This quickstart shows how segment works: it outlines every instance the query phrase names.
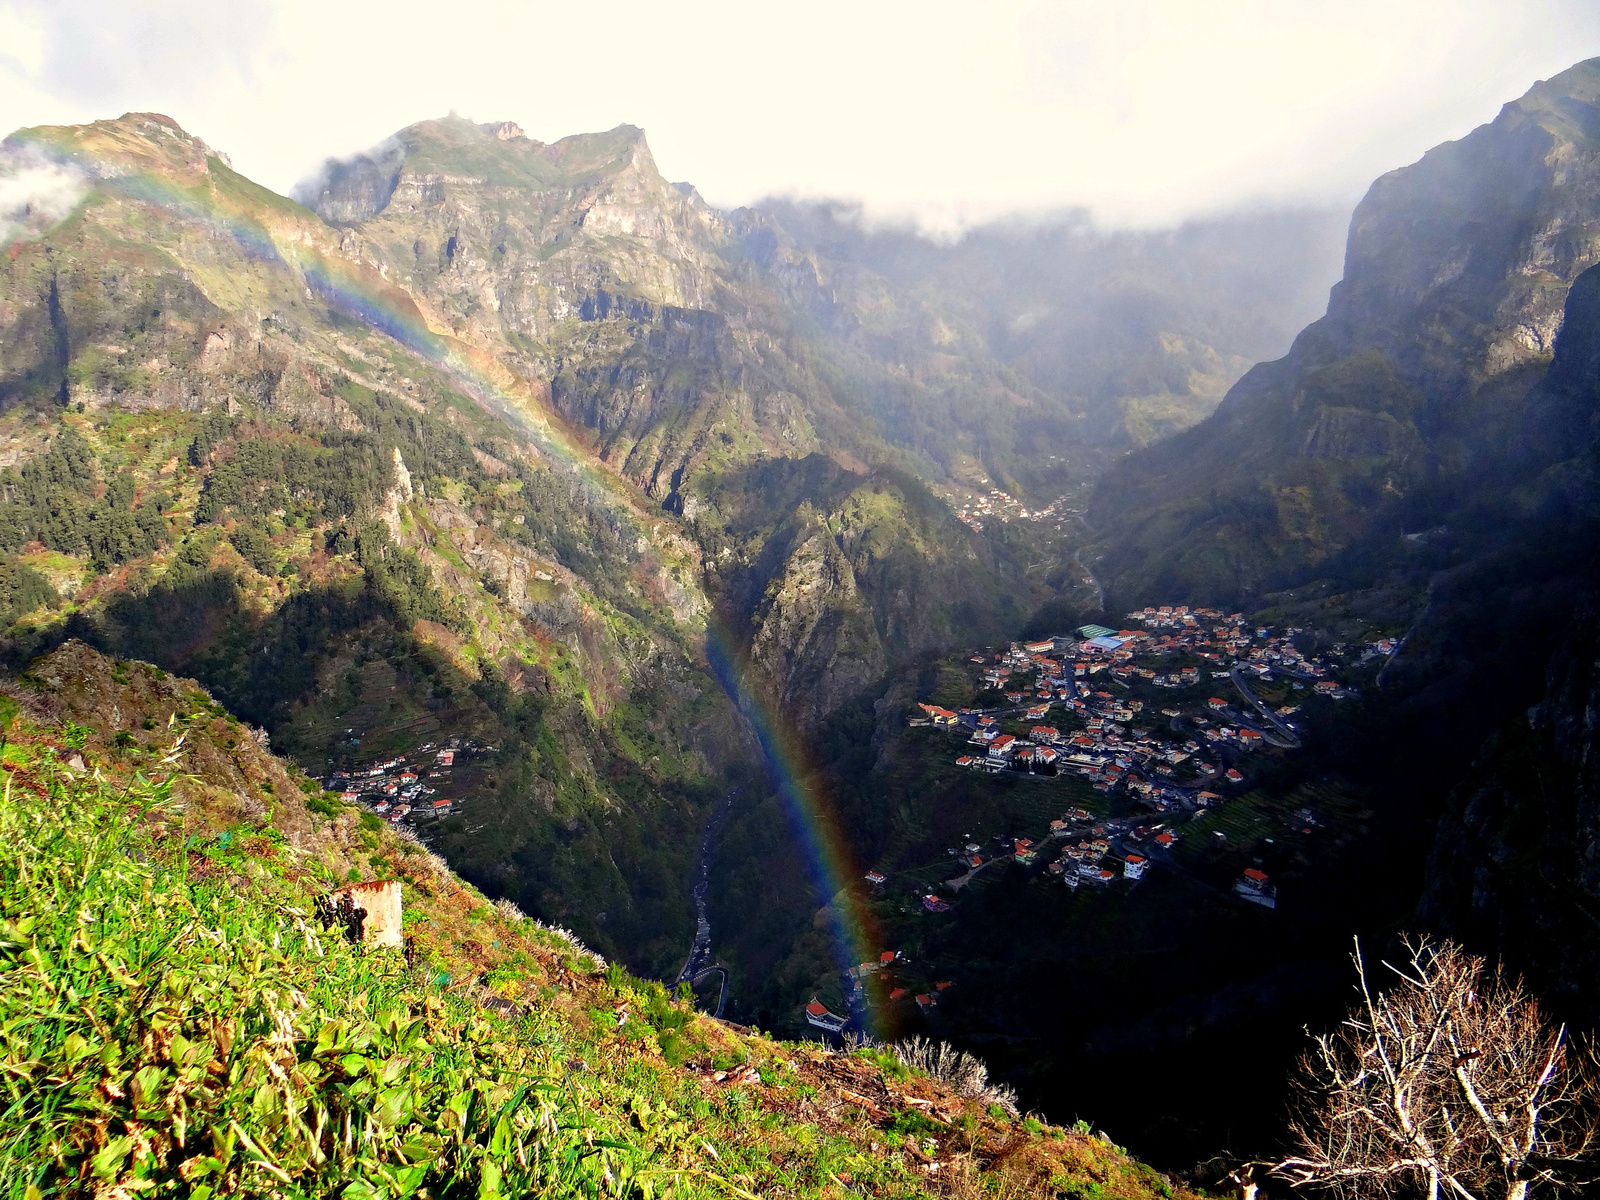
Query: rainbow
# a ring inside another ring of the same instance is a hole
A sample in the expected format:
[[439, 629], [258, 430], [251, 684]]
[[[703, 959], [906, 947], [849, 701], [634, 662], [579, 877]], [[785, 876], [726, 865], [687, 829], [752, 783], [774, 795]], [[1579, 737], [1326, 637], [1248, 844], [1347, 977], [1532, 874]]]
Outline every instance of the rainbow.
[[820, 772], [805, 769], [804, 741], [747, 680], [735, 641], [715, 619], [707, 625], [706, 652], [712, 671], [757, 738], [767, 772], [806, 858], [813, 883], [829, 922], [837, 968], [842, 972], [859, 964], [877, 960], [878, 931], [849, 884], [862, 877], [819, 781]]
[[[33, 146], [64, 166], [88, 173], [95, 188], [178, 214], [213, 234], [229, 238], [251, 259], [285, 268], [299, 277], [312, 294], [345, 315], [386, 336], [445, 372], [478, 402], [514, 425], [540, 453], [579, 480], [588, 498], [635, 527], [648, 523], [642, 506], [627, 497], [628, 484], [604, 470], [538, 399], [538, 394], [489, 352], [467, 345], [432, 322], [412, 294], [388, 282], [377, 271], [340, 253], [335, 233], [311, 211], [271, 193], [269, 204], [246, 207], [238, 193], [255, 187], [212, 158], [210, 172], [223, 177], [221, 188], [210, 178], [187, 185], [147, 166], [127, 172], [126, 161], [87, 162], [80, 130], [55, 128], [22, 132], [7, 141]], [[712, 673], [755, 735], [771, 782], [806, 857], [812, 882], [828, 918], [839, 971], [876, 958], [877, 932], [850, 884], [861, 877], [814, 770], [807, 769], [803, 740], [750, 681], [733, 635], [711, 616], [705, 630], [705, 653]]]

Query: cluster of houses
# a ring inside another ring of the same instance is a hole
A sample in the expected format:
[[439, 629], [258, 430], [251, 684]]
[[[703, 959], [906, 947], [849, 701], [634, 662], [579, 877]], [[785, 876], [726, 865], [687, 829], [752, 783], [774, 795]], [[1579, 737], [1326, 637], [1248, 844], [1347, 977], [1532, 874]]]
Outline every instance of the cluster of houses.
[[[1298, 743], [1283, 720], [1300, 710], [1294, 703], [1267, 710], [1244, 679], [1284, 676], [1294, 689], [1337, 698], [1349, 694], [1333, 675], [1338, 661], [1354, 654], [1340, 643], [1322, 656], [1307, 656], [1294, 643], [1306, 631], [1292, 626], [1279, 632], [1214, 608], [1155, 605], [1127, 615], [1127, 629], [1088, 624], [1068, 634], [1012, 644], [999, 653], [973, 652], [968, 659], [984, 689], [1004, 696], [983, 708], [952, 708], [921, 702], [909, 722], [962, 735], [969, 747], [954, 763], [974, 771], [1083, 776], [1099, 791], [1139, 798], [1146, 815], [1098, 820], [1082, 807], [1070, 810], [1037, 839], [1005, 835], [989, 850], [972, 841], [950, 851], [967, 874], [946, 883], [959, 890], [978, 871], [1004, 861], [1036, 866], [1071, 889], [1138, 880], [1181, 841], [1174, 824], [1223, 800], [1222, 792], [1247, 783], [1244, 756], [1268, 744], [1290, 750]], [[1275, 909], [1277, 887], [1258, 866], [1241, 873], [1232, 890], [1244, 902]], [[864, 964], [852, 972], [852, 998], [860, 1000], [862, 979], [895, 961], [888, 953], [881, 964]], [[946, 913], [952, 906], [934, 890], [920, 889], [917, 897], [927, 913]], [[1230, 689], [1201, 702], [1206, 679], [1237, 683], [1239, 701]], [[1363, 658], [1393, 653], [1393, 638], [1365, 643]], [[807, 1018], [820, 1029], [839, 1019], [814, 1002]], [[1141, 689], [1150, 687], [1189, 692], [1168, 702]], [[969, 512], [976, 521], [994, 514], [987, 501]], [[926, 1010], [938, 1002], [934, 993], [915, 998]], [[1308, 810], [1297, 817], [1309, 831], [1314, 819]], [[883, 887], [885, 876], [873, 871], [867, 881]], [[1010, 500], [996, 491], [991, 500]]]
[[[1065, 843], [1057, 856], [1045, 864], [1044, 871], [1074, 889], [1084, 882], [1103, 885], [1118, 879], [1140, 880], [1150, 861], [1150, 855], [1171, 850], [1181, 837], [1164, 823], [1149, 825], [1129, 819], [1099, 821], [1081, 806], [1050, 822], [1049, 831], [1037, 841], [1023, 836], [998, 836], [996, 850], [986, 857], [982, 847], [973, 841], [952, 852], [969, 875], [950, 883], [962, 887], [971, 874], [1001, 862], [1010, 861], [1033, 867], [1054, 840]], [[948, 904], [935, 911], [947, 911]]]
[[[1151, 826], [1110, 823], [1094, 826], [1086, 831], [1077, 830], [1077, 841], [1072, 843], [1075, 827], [1090, 815], [1080, 809], [1068, 814], [1069, 819], [1051, 822], [1052, 836], [1064, 836], [1068, 842], [1058, 858], [1048, 864], [1045, 870], [1073, 890], [1086, 882], [1097, 885], [1106, 885], [1118, 878], [1137, 880], [1142, 877], [1150, 862], [1149, 855], [1129, 847], [1148, 844], [1152, 849], [1166, 851], [1177, 844], [1180, 836], [1163, 825]], [[1112, 842], [1113, 837], [1121, 842], [1120, 861]]]
[[[931, 1014], [938, 1006], [940, 998], [953, 984], [949, 981], [936, 982], [927, 992], [915, 992], [901, 982], [900, 969], [906, 963], [900, 951], [886, 950], [880, 953], [876, 961], [867, 961], [844, 971], [844, 978], [849, 1006], [854, 1013], [877, 1004], [874, 992], [881, 993], [890, 1005], [896, 1005], [910, 1001], [924, 1014]], [[814, 997], [805, 1008], [807, 1020], [812, 1026], [836, 1035], [848, 1025], [850, 1019], [833, 1013]], [[869, 990], [869, 981], [878, 980], [879, 986], [874, 990]]]
[[[1306, 631], [1293, 626], [1278, 633], [1252, 624], [1242, 615], [1199, 606], [1153, 606], [1128, 614], [1128, 629], [1086, 624], [1072, 633], [1011, 646], [997, 655], [974, 653], [970, 659], [984, 688], [1004, 693], [1004, 706], [954, 709], [924, 702], [910, 722], [964, 733], [974, 749], [955, 758], [957, 766], [985, 773], [1079, 774], [1103, 791], [1122, 786], [1162, 807], [1177, 800], [1198, 801], [1202, 808], [1215, 794], [1194, 789], [1246, 781], [1233, 753], [1286, 745], [1243, 704], [1243, 714], [1215, 695], [1193, 714], [1171, 707], [1160, 709], [1163, 718], [1184, 718], [1185, 730], [1175, 738], [1127, 692], [1139, 684], [1182, 691], [1200, 686], [1207, 674], [1224, 681], [1236, 672], [1270, 678], [1277, 671], [1293, 677], [1297, 690], [1309, 683], [1316, 694], [1340, 697], [1348, 693], [1329, 675], [1331, 663], [1303, 655], [1293, 640]], [[1299, 705], [1282, 704], [1268, 722], [1298, 713]], [[1186, 795], [1172, 794], [1180, 768]], [[1198, 658], [1211, 667], [1171, 660]], [[1069, 720], [1051, 719], [1054, 711]]]
[[[1130, 622], [1140, 626], [1144, 652], [1152, 654], [1191, 653], [1219, 667], [1236, 667], [1265, 678], [1278, 669], [1299, 677], [1322, 678], [1332, 667], [1325, 660], [1304, 657], [1293, 641], [1306, 630], [1292, 626], [1275, 635], [1267, 627], [1253, 627], [1241, 613], [1224, 614], [1215, 609], [1180, 606], [1152, 606], [1127, 615]], [[1182, 682], [1168, 686], [1186, 686]]]
[[1057, 520], [1066, 513], [1067, 496], [1059, 497], [1041, 509], [1031, 511], [1003, 490], [992, 488], [987, 494], [980, 494], [974, 500], [957, 510], [957, 518], [976, 531], [982, 531], [986, 520], [998, 520], [1004, 524], [1016, 519], [1036, 522]]
[[441, 746], [430, 742], [420, 747], [410, 756], [418, 760], [414, 765], [404, 755], [373, 763], [359, 771], [338, 771], [323, 781], [327, 789], [339, 792], [345, 802], [362, 804], [387, 821], [397, 824], [450, 816], [455, 806], [449, 798], [437, 798], [439, 787], [447, 784], [458, 757], [481, 748], [470, 739], [452, 737]]
[[[990, 660], [980, 654], [972, 657], [987, 688], [1003, 690], [1009, 710], [949, 709], [925, 702], [911, 722], [964, 732], [976, 751], [956, 757], [957, 766], [989, 773], [1011, 770], [1048, 774], [1079, 773], [1102, 791], [1126, 781], [1140, 793], [1161, 803], [1166, 798], [1160, 778], [1202, 750], [1192, 739], [1177, 747], [1153, 735], [1152, 730], [1131, 728], [1145, 708], [1141, 701], [1120, 697], [1085, 682], [1114, 662], [1135, 635], [1125, 638], [1101, 626], [1085, 626], [1073, 637], [1064, 635], [1014, 646]], [[1071, 717], [1076, 728], [1066, 732], [1049, 718], [1054, 708]], [[1019, 718], [1026, 732], [1008, 734], [1000, 725], [1004, 717]], [[1208, 762], [1195, 763], [1202, 775], [1216, 775], [1219, 768]], [[1012, 679], [1026, 674], [1032, 677], [1030, 684], [1011, 687]]]

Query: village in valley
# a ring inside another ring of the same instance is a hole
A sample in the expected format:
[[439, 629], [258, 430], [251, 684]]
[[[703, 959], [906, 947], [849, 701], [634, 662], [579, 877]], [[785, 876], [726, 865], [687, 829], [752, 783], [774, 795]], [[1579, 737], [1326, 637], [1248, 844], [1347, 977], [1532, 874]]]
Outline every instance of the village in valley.
[[[371, 762], [357, 769], [335, 771], [321, 781], [327, 790], [339, 793], [344, 802], [360, 805], [392, 825], [413, 825], [449, 817], [457, 808], [457, 801], [439, 793], [449, 788], [454, 772], [463, 759], [485, 748], [469, 738], [451, 737], [439, 744], [425, 743], [406, 754]], [[359, 738], [351, 738], [351, 746], [359, 745]]]
[[[1338, 702], [1356, 694], [1350, 670], [1391, 656], [1397, 643], [1382, 637], [1356, 644], [1333, 642], [1294, 626], [1271, 628], [1216, 609], [1173, 605], [1127, 613], [1125, 628], [1086, 624], [1067, 634], [967, 652], [959, 665], [967, 680], [965, 705], [919, 701], [907, 719], [956, 770], [1026, 790], [1038, 826], [962, 836], [939, 863], [867, 872], [864, 881], [891, 911], [915, 912], [935, 921], [961, 904], [963, 891], [1007, 865], [1071, 894], [1135, 887], [1151, 871], [1167, 870], [1193, 877], [1198, 856], [1233, 853], [1233, 872], [1222, 886], [1233, 903], [1270, 911], [1279, 907], [1278, 884], [1255, 851], [1275, 844], [1247, 796], [1262, 765], [1303, 748], [1303, 704]], [[815, 998], [805, 1012], [810, 1025], [831, 1034], [869, 1024], [869, 1010], [915, 1006], [923, 1018], [932, 1019], [951, 980], [933, 980], [931, 964], [913, 964], [903, 950], [885, 949], [879, 958], [841, 973], [842, 1016]], [[1314, 804], [1275, 812], [1271, 820], [1304, 843], [1328, 819]], [[1234, 822], [1227, 811], [1237, 803], [1250, 811]], [[953, 664], [940, 677], [948, 682], [957, 672]]]
[[956, 508], [957, 518], [977, 533], [983, 531], [986, 522], [993, 521], [1008, 524], [1013, 520], [1053, 523], [1058, 530], [1062, 528], [1061, 522], [1076, 511], [1067, 507], [1069, 499], [1065, 494], [1038, 510], [1030, 510], [1022, 503], [1003, 490], [991, 487], [987, 492], [974, 493]]

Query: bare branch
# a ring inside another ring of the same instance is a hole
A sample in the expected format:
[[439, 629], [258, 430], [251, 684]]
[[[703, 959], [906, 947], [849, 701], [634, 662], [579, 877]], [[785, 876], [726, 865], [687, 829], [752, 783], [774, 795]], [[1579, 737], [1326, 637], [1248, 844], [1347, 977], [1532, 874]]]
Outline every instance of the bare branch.
[[1590, 1044], [1574, 1064], [1565, 1027], [1549, 1025], [1520, 983], [1449, 943], [1407, 940], [1405, 962], [1385, 965], [1394, 981], [1381, 993], [1374, 989], [1358, 942], [1353, 957], [1359, 998], [1354, 1009], [1334, 1031], [1316, 1036], [1302, 1064], [1303, 1115], [1294, 1128], [1301, 1152], [1274, 1165], [1273, 1172], [1296, 1188], [1316, 1185], [1346, 1197], [1427, 1195], [1432, 1200], [1523, 1200], [1534, 1182], [1548, 1189], [1577, 1188], [1593, 1182], [1600, 1080]]

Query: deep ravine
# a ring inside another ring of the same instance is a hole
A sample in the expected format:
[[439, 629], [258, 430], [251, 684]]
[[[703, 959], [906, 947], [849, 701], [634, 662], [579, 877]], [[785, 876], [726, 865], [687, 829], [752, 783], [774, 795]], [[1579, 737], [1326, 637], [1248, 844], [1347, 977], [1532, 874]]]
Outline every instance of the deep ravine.
[[711, 926], [707, 915], [710, 865], [717, 839], [741, 790], [735, 787], [721, 799], [707, 822], [702, 835], [697, 879], [692, 890], [697, 925], [695, 938], [684, 966], [673, 982], [677, 984], [687, 981], [693, 983], [712, 974], [719, 974], [720, 982], [717, 1002], [713, 1015], [720, 1018], [727, 1006], [728, 976], [725, 967], [709, 963], [710, 953]]

